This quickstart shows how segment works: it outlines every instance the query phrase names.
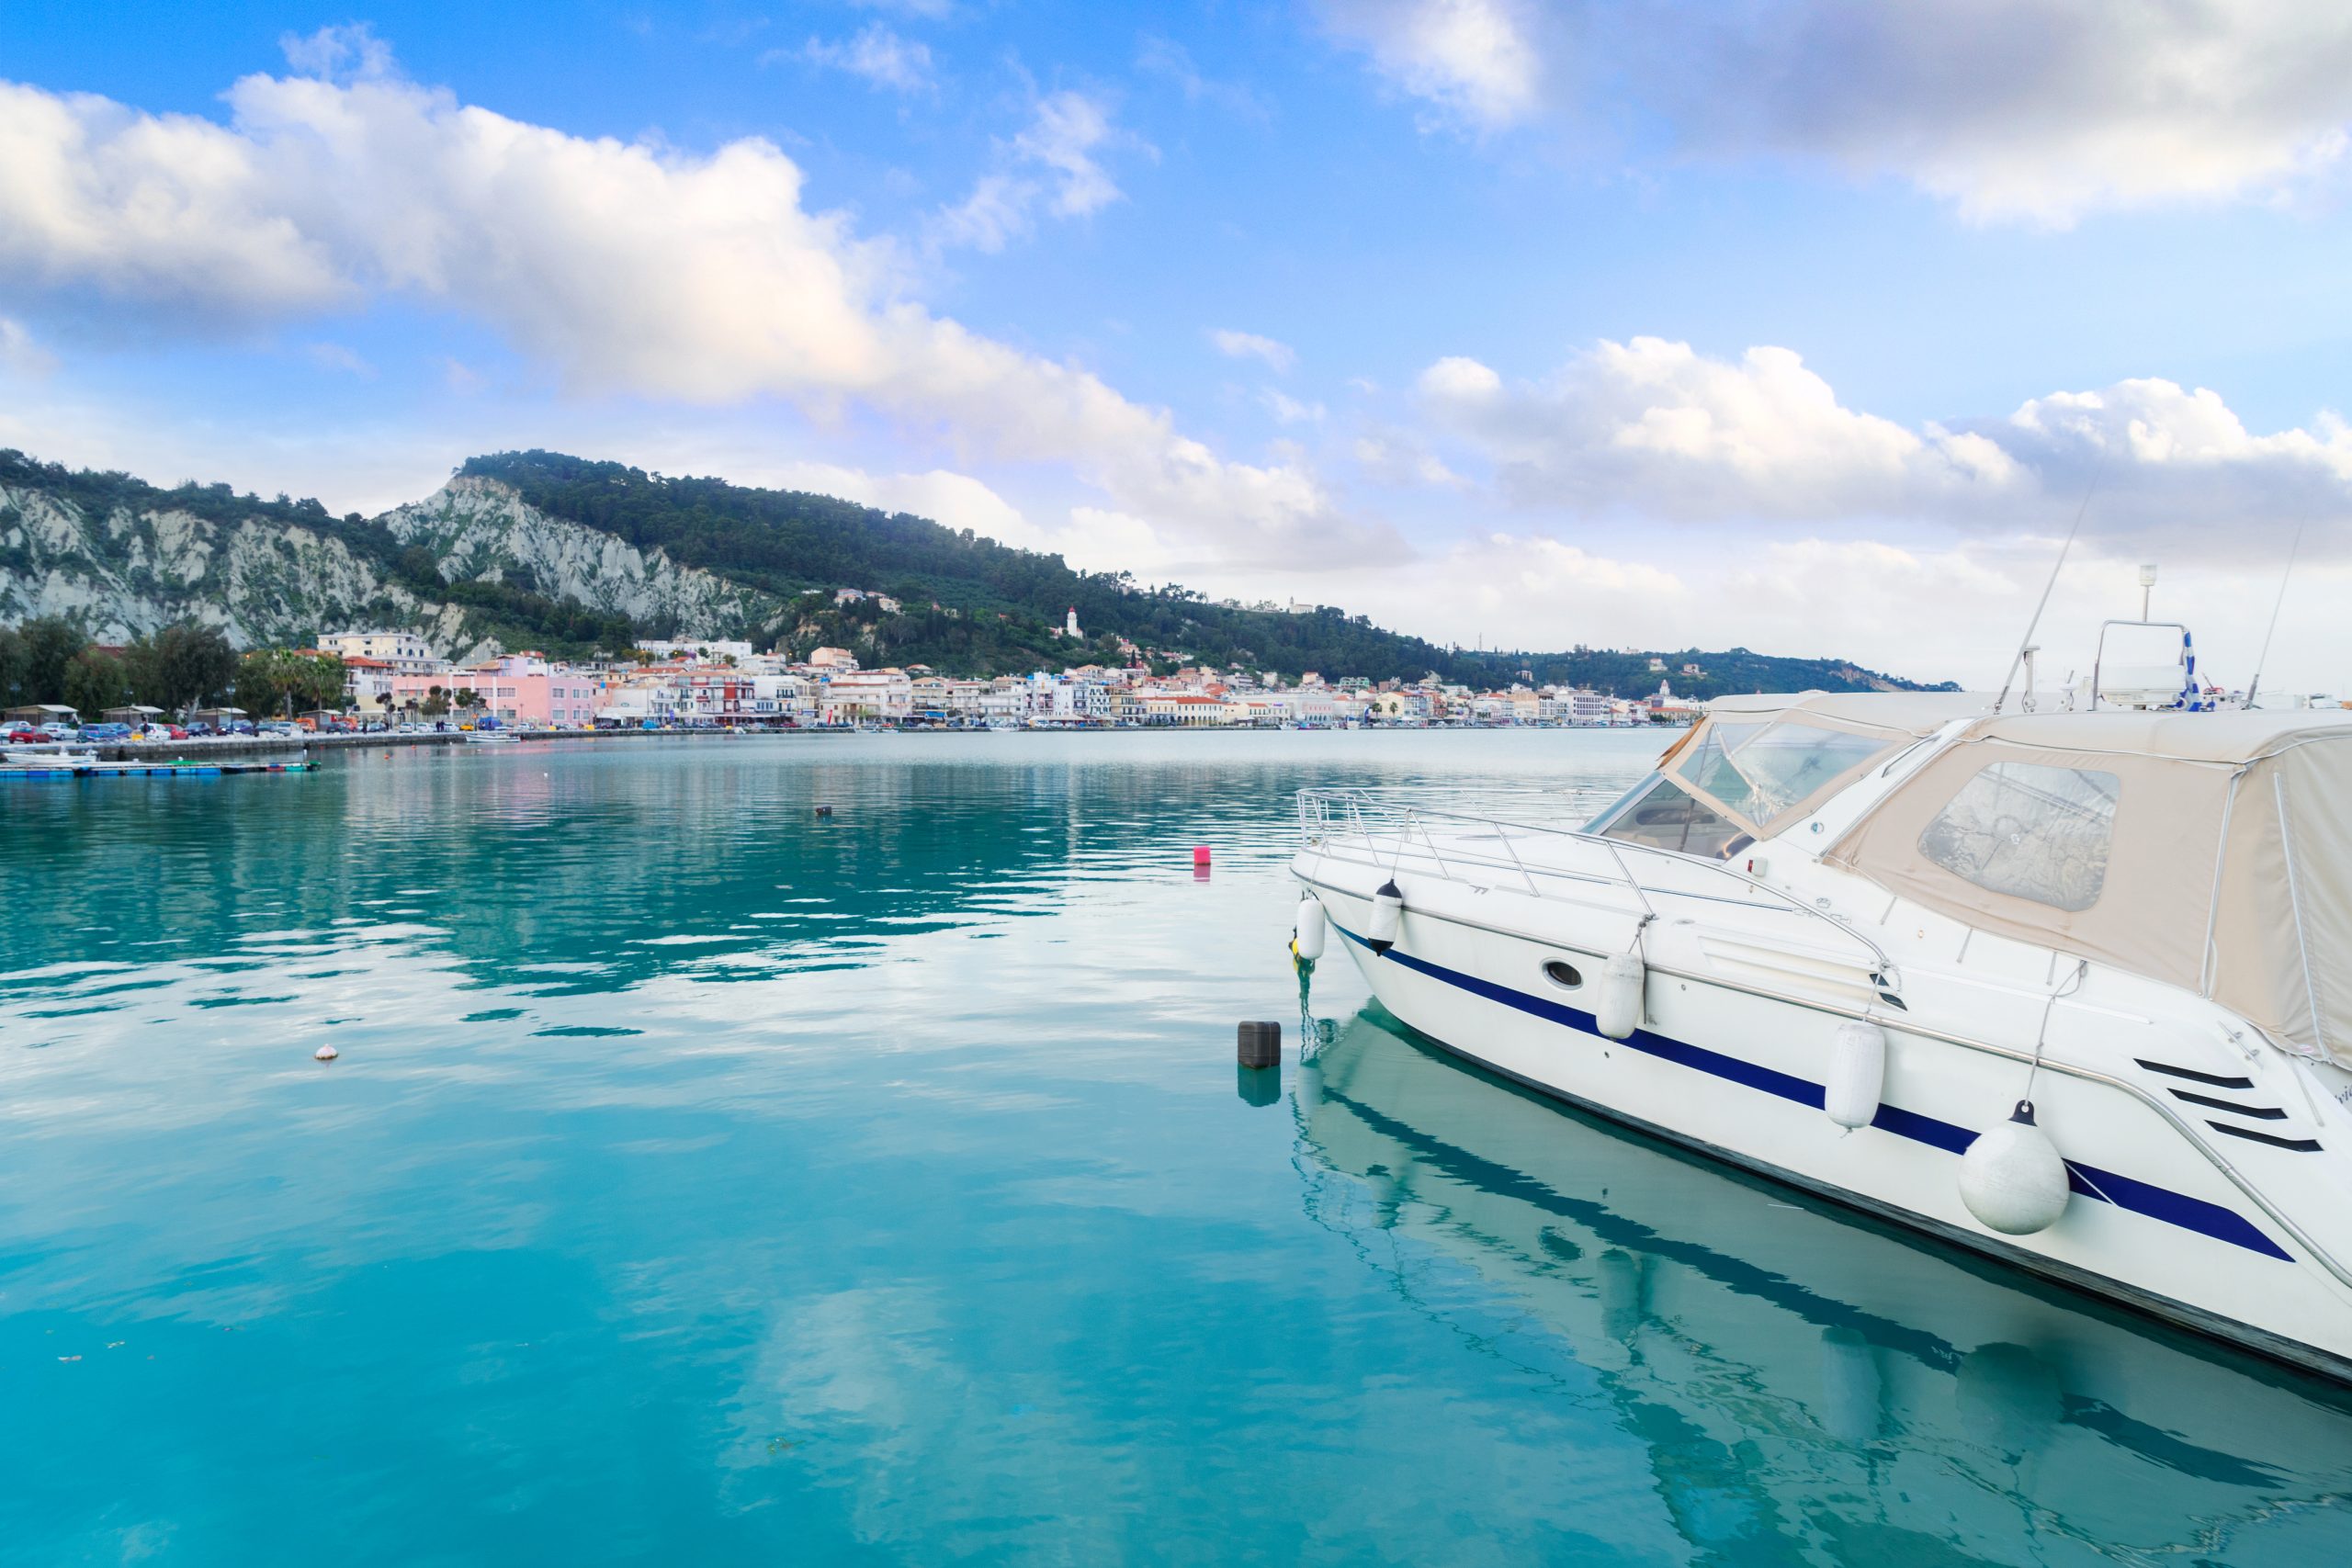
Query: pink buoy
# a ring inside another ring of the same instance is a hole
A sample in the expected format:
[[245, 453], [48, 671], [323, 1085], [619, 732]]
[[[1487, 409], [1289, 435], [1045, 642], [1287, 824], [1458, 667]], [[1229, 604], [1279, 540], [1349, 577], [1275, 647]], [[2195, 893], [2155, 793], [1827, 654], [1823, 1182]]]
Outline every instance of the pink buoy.
[[1195, 867], [1206, 867], [1210, 865], [1212, 858], [1211, 846], [1200, 845], [1194, 847], [1193, 853], [1193, 861]]
[[314, 1053], [314, 1060], [324, 1062], [334, 1061], [338, 1057], [339, 1052], [332, 1043], [321, 1044]]

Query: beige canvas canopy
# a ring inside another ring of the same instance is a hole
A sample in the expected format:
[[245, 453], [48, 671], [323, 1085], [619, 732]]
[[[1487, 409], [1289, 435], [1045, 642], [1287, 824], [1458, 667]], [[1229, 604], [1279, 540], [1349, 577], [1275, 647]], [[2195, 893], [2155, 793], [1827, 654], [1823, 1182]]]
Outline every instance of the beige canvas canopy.
[[1835, 843], [1825, 857], [1894, 892], [1982, 929], [2111, 964], [2212, 997], [2292, 1048], [2352, 1066], [2352, 979], [2335, 960], [2352, 951], [2352, 714], [2300, 712], [2200, 715], [2130, 711], [1988, 717], [1898, 787]]
[[1984, 715], [1992, 705], [1992, 696], [1983, 693], [1907, 691], [1853, 693], [1806, 692], [1796, 694], [1731, 695], [1708, 702], [1707, 716], [1733, 722], [1744, 717], [1810, 717], [1917, 738], [1930, 734], [1952, 719]]

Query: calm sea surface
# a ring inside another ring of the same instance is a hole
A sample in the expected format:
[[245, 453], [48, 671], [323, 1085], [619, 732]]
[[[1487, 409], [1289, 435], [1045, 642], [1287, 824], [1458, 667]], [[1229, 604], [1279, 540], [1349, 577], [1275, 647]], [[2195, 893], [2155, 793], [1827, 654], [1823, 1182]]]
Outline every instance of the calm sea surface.
[[[351, 753], [310, 776], [0, 785], [0, 1559], [22, 1562], [1173, 1562], [2340, 1564], [2352, 1558], [2352, 1404], [2332, 1392], [1541, 1104], [1418, 1044], [1375, 1008], [1335, 944], [1312, 989], [1334, 1038], [1302, 1069], [1285, 879], [1295, 787], [1434, 785], [1513, 811], [1578, 819], [1644, 768], [1649, 736], [1586, 734], [788, 738]], [[1286, 1021], [1278, 1092], [1235, 1069], [1234, 1023]]]

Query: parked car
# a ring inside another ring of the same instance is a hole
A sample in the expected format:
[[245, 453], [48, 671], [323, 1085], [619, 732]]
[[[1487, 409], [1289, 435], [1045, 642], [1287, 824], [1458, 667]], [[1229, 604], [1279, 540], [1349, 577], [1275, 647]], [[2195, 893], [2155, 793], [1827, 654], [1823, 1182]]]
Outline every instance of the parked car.
[[81, 739], [85, 741], [103, 742], [118, 741], [128, 739], [131, 733], [129, 725], [119, 723], [100, 723], [84, 727], [81, 732]]

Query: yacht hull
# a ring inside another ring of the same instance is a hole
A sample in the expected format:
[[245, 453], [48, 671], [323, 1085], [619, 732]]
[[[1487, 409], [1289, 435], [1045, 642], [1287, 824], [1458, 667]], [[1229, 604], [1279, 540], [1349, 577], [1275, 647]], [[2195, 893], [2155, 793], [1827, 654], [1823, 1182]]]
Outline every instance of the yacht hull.
[[1597, 1032], [1589, 989], [1549, 982], [1547, 962], [1596, 975], [1608, 951], [1587, 931], [1547, 929], [1540, 902], [1487, 891], [1475, 910], [1411, 906], [1396, 945], [1376, 953], [1367, 941], [1371, 892], [1335, 883], [1303, 863], [1295, 874], [1326, 904], [1337, 939], [1387, 1010], [1445, 1050], [1535, 1090], [1710, 1156], [2291, 1364], [2352, 1382], [2352, 1301], [2286, 1228], [2141, 1095], [2092, 1076], [2043, 1071], [2030, 1081], [2042, 1122], [2067, 1160], [2073, 1193], [2059, 1223], [2030, 1237], [2000, 1237], [1969, 1214], [1956, 1184], [1962, 1151], [2027, 1090], [2029, 1066], [2008, 1057], [1964, 1048], [1875, 1014], [1889, 1038], [1886, 1082], [1877, 1120], [1849, 1133], [1822, 1110], [1831, 1030], [1851, 1013], [1658, 966], [1645, 981], [1641, 1027], [1622, 1042]]

